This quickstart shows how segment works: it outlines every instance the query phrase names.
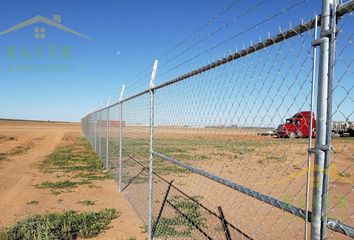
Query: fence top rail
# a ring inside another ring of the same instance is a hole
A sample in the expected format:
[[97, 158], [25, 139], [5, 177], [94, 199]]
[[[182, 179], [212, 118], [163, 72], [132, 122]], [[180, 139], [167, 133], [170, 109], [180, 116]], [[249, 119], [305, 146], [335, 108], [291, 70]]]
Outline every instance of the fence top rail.
[[[87, 114], [83, 118], [88, 115], [104, 110], [140, 96], [155, 90], [162, 88], [189, 78], [204, 72], [215, 68], [258, 51], [293, 37], [299, 35], [312, 29], [315, 27], [316, 17], [306, 22], [289, 29], [283, 31], [278, 34], [271, 37], [263, 41], [253, 45], [245, 49], [231, 54], [221, 59], [215, 61], [209, 64], [182, 75], [170, 80], [168, 80], [149, 89], [145, 90], [104, 107]], [[339, 18], [348, 13], [354, 11], [354, 0], [351, 0], [338, 6], [336, 12], [337, 17]], [[317, 25], [320, 26], [321, 24], [321, 15], [317, 19]]]

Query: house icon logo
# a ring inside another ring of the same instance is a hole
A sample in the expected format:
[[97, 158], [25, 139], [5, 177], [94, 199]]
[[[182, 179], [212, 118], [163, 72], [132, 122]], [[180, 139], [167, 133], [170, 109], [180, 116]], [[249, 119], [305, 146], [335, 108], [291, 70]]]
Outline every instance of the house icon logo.
[[5, 30], [0, 32], [0, 36], [5, 35], [9, 33], [23, 28], [29, 26], [34, 25], [34, 38], [37, 39], [43, 39], [47, 36], [45, 27], [41, 27], [35, 26], [35, 24], [42, 23], [46, 24], [47, 25], [61, 30], [78, 36], [89, 40], [95, 40], [91, 38], [72, 29], [61, 24], [62, 19], [61, 15], [57, 14], [55, 14], [52, 19], [47, 18], [40, 15], [38, 15], [32, 18], [18, 24]]

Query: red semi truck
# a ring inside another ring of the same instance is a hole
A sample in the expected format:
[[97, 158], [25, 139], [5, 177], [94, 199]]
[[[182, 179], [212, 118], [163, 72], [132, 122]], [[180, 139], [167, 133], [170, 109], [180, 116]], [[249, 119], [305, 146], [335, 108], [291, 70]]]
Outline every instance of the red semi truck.
[[309, 137], [310, 135], [310, 124], [312, 120], [312, 136], [315, 136], [315, 131], [316, 123], [315, 116], [313, 113], [311, 117], [311, 112], [309, 111], [304, 111], [302, 112], [296, 113], [295, 115], [288, 119], [287, 118], [285, 123], [279, 125], [276, 131], [276, 135], [280, 137], [287, 137], [291, 138], [302, 137]]
[[[285, 124], [280, 124], [276, 130], [272, 135], [276, 135], [279, 137], [287, 137], [291, 138], [304, 137], [310, 137], [310, 123], [312, 119], [312, 136], [315, 136], [315, 132], [316, 124], [315, 115], [310, 113], [309, 111], [304, 111], [297, 113], [292, 117], [287, 119]], [[333, 136], [338, 136], [342, 137], [347, 136], [354, 137], [354, 123], [351, 121], [345, 120], [347, 121], [333, 121], [332, 126], [332, 130]]]

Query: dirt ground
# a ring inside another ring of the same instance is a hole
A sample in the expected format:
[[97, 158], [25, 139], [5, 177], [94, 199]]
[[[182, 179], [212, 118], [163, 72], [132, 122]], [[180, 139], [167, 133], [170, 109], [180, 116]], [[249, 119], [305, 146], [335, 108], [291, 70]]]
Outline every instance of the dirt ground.
[[[306, 191], [308, 151], [308, 139], [285, 139], [267, 136], [258, 136], [259, 129], [218, 129], [165, 127], [155, 127], [154, 147], [156, 151], [203, 170], [282, 201], [289, 204], [305, 209], [306, 201]], [[197, 174], [179, 171], [176, 166], [156, 157], [154, 161], [154, 170], [161, 176], [169, 182], [173, 180], [173, 184], [191, 197], [198, 198], [199, 202], [213, 212], [218, 214], [218, 206], [222, 207], [227, 220], [255, 239], [303, 239], [304, 231], [304, 220], [263, 203], [208, 179]], [[354, 138], [350, 137], [332, 139], [334, 149], [331, 154], [331, 164], [329, 168], [329, 218], [337, 219], [353, 227], [353, 210], [354, 197], [352, 193], [354, 177], [353, 160]], [[133, 205], [138, 208], [146, 201], [146, 193], [141, 190], [146, 189], [147, 179], [145, 175], [140, 174], [141, 166], [131, 161], [132, 156], [142, 164], [148, 167], [149, 142], [148, 128], [139, 126], [126, 126], [123, 130], [124, 139], [123, 144], [123, 160], [123, 177], [130, 179], [138, 176], [127, 188], [128, 196], [132, 201]], [[196, 229], [189, 237], [177, 236], [183, 232], [172, 233], [164, 226], [164, 222], [176, 222], [180, 219], [172, 208], [168, 206], [163, 209], [162, 224], [166, 229], [162, 229], [161, 239], [169, 234], [175, 239], [204, 238]], [[215, 239], [219, 239], [223, 236], [221, 231], [220, 220], [211, 216], [208, 212], [199, 207], [199, 211], [202, 216], [202, 225], [204, 230]], [[155, 177], [154, 196], [154, 216], [158, 215], [167, 192], [167, 184]], [[311, 162], [309, 209], [311, 211], [313, 173], [314, 159], [312, 155]], [[329, 239], [347, 239], [344, 235], [328, 230]], [[168, 197], [171, 201], [183, 195], [176, 191], [170, 191]], [[234, 231], [230, 234], [236, 239], [243, 239]], [[118, 136], [118, 132], [111, 132], [111, 136]], [[142, 215], [146, 214], [145, 210], [138, 209]]]
[[[67, 210], [85, 211], [90, 210], [100, 210], [106, 208], [116, 208], [121, 214], [118, 218], [112, 221], [111, 226], [106, 232], [99, 235], [96, 239], [145, 239], [146, 235], [142, 231], [143, 224], [138, 218], [134, 211], [127, 201], [123, 194], [118, 193], [116, 183], [112, 180], [105, 180], [96, 183], [97, 188], [89, 188], [86, 186], [80, 186], [72, 192], [66, 192], [59, 195], [53, 195], [48, 190], [35, 188], [34, 185], [53, 179], [53, 174], [41, 171], [39, 167], [40, 163], [53, 151], [56, 146], [61, 144], [65, 135], [70, 134], [76, 136], [81, 136], [80, 125], [76, 123], [24, 122], [26, 121], [12, 121], [0, 120], [0, 211], [1, 215], [0, 222], [0, 227], [8, 226], [20, 218], [29, 214], [51, 212], [59, 212]], [[88, 199], [93, 200], [97, 203], [93, 206], [83, 206], [77, 203]], [[37, 201], [39, 204], [27, 204], [32, 201]]]

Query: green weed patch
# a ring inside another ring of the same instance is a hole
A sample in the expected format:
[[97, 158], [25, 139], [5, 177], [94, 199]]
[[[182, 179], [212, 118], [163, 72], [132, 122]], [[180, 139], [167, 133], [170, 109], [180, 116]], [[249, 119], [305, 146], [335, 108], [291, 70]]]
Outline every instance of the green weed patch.
[[95, 205], [95, 201], [87, 200], [82, 200], [84, 201], [79, 201], [78, 204], [80, 204], [84, 206], [91, 206]]
[[39, 202], [35, 200], [31, 200], [31, 201], [25, 203], [28, 205], [37, 205]]
[[157, 225], [154, 233], [154, 237], [158, 238], [160, 237], [164, 238], [177, 237], [191, 237], [194, 230], [195, 230], [195, 226], [201, 227], [205, 227], [205, 218], [203, 218], [198, 204], [191, 200], [176, 196], [169, 200], [173, 206], [168, 205], [165, 207], [172, 208], [172, 210], [177, 209], [185, 215], [184, 217], [182, 214], [176, 212], [169, 217], [165, 215], [165, 216], [160, 219]]
[[64, 177], [69, 177], [70, 179], [52, 182], [47, 181], [40, 184], [34, 186], [41, 189], [50, 189], [53, 194], [57, 195], [65, 191], [68, 191], [81, 185], [87, 185], [92, 186], [93, 181], [100, 181], [112, 178], [104, 169], [102, 163], [98, 157], [93, 151], [85, 138], [81, 137], [71, 144], [57, 147], [47, 158], [42, 164], [41, 167], [46, 171], [53, 172], [58, 171], [65, 172]]
[[49, 240], [55, 239], [66, 240], [71, 240], [79, 238], [90, 238], [95, 236], [107, 229], [110, 222], [119, 216], [119, 213], [114, 209], [105, 209], [99, 212], [84, 212], [80, 213], [72, 211], [61, 213], [50, 213], [43, 215], [38, 215], [38, 214], [30, 216], [18, 221], [12, 226], [8, 228], [0, 230], [0, 240], [32, 240], [36, 239]]
[[10, 150], [6, 152], [1, 152], [0, 155], [0, 161], [3, 160], [7, 160], [8, 155], [9, 156], [13, 156], [23, 154], [30, 150], [32, 148], [33, 144], [34, 143], [27, 143], [29, 144], [17, 146]]
[[29, 144], [17, 146], [6, 153], [6, 155], [11, 156], [23, 154], [30, 150], [32, 148], [33, 144], [34, 143], [29, 143]]

